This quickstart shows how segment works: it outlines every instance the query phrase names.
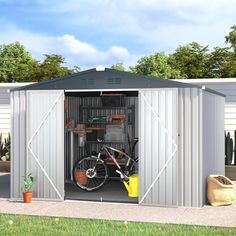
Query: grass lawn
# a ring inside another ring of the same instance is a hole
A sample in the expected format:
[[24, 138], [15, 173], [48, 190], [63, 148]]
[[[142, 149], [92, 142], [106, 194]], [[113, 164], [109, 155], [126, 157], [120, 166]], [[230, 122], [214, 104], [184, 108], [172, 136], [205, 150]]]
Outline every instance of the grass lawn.
[[222, 236], [225, 235], [236, 235], [236, 228], [199, 227], [199, 226], [170, 225], [166, 224], [142, 223], [123, 222], [99, 220], [62, 218], [44, 217], [16, 215], [0, 215], [0, 235], [51, 235], [96, 235], [130, 235], [128, 236], [135, 235], [135, 236], [142, 235], [142, 236], [149, 235], [184, 235], [188, 236], [199, 235], [210, 235], [214, 236], [218, 235]]

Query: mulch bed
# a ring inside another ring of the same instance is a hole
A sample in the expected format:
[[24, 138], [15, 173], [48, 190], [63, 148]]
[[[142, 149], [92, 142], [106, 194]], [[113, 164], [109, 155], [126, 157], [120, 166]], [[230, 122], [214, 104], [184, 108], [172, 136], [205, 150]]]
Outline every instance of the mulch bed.
[[0, 161], [0, 172], [10, 172], [10, 161]]

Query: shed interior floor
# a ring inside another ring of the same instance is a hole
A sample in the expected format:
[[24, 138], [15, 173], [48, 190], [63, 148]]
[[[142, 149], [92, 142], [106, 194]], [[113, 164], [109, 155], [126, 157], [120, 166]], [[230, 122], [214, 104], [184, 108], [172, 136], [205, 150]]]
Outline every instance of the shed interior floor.
[[66, 183], [65, 186], [65, 197], [66, 199], [75, 200], [98, 201], [109, 202], [113, 202], [134, 203], [138, 203], [138, 198], [132, 198], [128, 197], [128, 194], [123, 184], [118, 180], [108, 180], [106, 184], [100, 189], [96, 191], [92, 192], [87, 192], [79, 188], [73, 183]]

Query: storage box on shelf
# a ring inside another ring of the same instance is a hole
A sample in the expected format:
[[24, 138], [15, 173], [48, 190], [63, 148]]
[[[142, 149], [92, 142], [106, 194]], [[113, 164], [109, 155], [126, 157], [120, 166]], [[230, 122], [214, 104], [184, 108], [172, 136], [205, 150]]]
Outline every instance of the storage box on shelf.
[[101, 99], [103, 106], [112, 107], [126, 106], [125, 105], [125, 96], [124, 94], [120, 94], [114, 93], [115, 94], [109, 93], [107, 94], [101, 94]]
[[119, 125], [106, 125], [105, 141], [112, 142], [112, 141], [117, 142], [125, 142], [125, 137], [124, 124], [122, 123]]
[[98, 139], [102, 139], [103, 141], [104, 137], [104, 134], [105, 128], [101, 127], [88, 127], [90, 128], [86, 128], [87, 137], [87, 141], [97, 141]]

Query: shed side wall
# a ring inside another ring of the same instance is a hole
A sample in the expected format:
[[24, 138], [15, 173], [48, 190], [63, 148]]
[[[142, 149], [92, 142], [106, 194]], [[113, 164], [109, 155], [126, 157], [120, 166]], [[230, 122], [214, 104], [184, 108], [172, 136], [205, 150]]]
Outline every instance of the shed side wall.
[[[214, 79], [202, 79], [194, 80], [196, 79], [180, 80], [176, 80], [179, 82], [183, 82], [205, 86], [216, 91], [226, 95], [225, 102], [224, 115], [225, 113], [225, 128], [226, 132], [230, 132], [230, 136], [234, 139], [234, 132], [236, 129], [236, 80], [234, 79], [225, 79], [221, 78], [223, 79], [218, 79], [217, 78], [218, 82]], [[233, 80], [230, 83], [229, 80]], [[214, 82], [210, 81], [214, 80]]]
[[10, 195], [11, 199], [15, 199], [17, 200], [22, 198], [21, 190], [20, 190], [22, 183], [22, 176], [24, 175], [26, 167], [26, 91], [16, 91], [11, 93], [11, 188]]
[[201, 159], [201, 143], [200, 139], [201, 135], [201, 90], [196, 88], [185, 88], [183, 89], [179, 89], [178, 107], [179, 111], [178, 112], [179, 116], [178, 129], [179, 136], [178, 139], [178, 148], [179, 146], [178, 155], [178, 206], [193, 207], [198, 207], [203, 205], [201, 198], [202, 194], [201, 180], [200, 182], [202, 170]]
[[203, 174], [202, 178], [203, 194], [203, 202], [206, 203], [206, 189], [207, 179], [208, 175], [213, 174], [225, 175], [224, 162], [224, 105], [225, 101], [224, 97], [218, 96], [205, 91], [203, 91], [203, 125], [202, 129], [203, 135], [202, 139], [203, 147], [202, 152], [203, 150]]

